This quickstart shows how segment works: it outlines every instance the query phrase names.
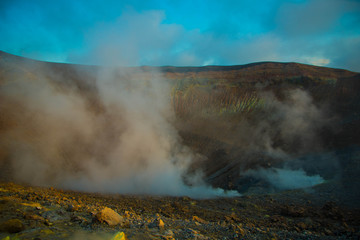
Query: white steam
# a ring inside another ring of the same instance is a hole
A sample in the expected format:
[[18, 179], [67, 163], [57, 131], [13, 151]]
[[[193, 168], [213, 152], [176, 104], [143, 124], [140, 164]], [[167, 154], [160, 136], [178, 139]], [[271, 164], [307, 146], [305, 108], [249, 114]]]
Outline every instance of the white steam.
[[[2, 83], [0, 88], [2, 120], [1, 139], [0, 144], [5, 153], [6, 158], [11, 162], [11, 178], [37, 185], [50, 185], [79, 190], [139, 194], [186, 195], [194, 197], [209, 197], [223, 195], [223, 190], [210, 188], [204, 184], [200, 177], [184, 176], [191, 160], [197, 156], [180, 143], [180, 138], [171, 123], [175, 118], [170, 105], [170, 92], [168, 84], [155, 72], [145, 74], [137, 69], [102, 68], [98, 72], [93, 92], [81, 89], [74, 83], [65, 86], [62, 82], [66, 81], [46, 67], [37, 68], [36, 74], [10, 79]], [[184, 178], [192, 187], [184, 183]]]
[[267, 169], [262, 168], [257, 170], [251, 170], [247, 171], [244, 175], [253, 177], [261, 179], [271, 184], [272, 187], [276, 189], [283, 190], [296, 189], [312, 187], [312, 186], [323, 183], [324, 179], [319, 175], [315, 175], [311, 176], [307, 175], [305, 171], [301, 169], [297, 170], [275, 168], [271, 168]]
[[240, 176], [245, 178], [251, 177], [261, 182], [270, 184], [272, 189], [284, 190], [311, 187], [324, 181], [321, 175], [331, 165], [336, 165], [336, 158], [328, 158], [320, 163], [318, 159], [311, 161], [291, 160], [310, 153], [322, 152], [321, 132], [323, 128], [330, 126], [332, 119], [328, 116], [324, 110], [315, 104], [310, 94], [304, 90], [299, 89], [284, 90], [280, 99], [272, 92], [263, 92], [260, 96], [264, 100], [265, 104], [262, 111], [250, 122], [249, 120], [243, 120], [237, 129], [238, 140], [241, 144], [242, 151], [249, 154], [239, 155], [238, 160], [240, 163]]

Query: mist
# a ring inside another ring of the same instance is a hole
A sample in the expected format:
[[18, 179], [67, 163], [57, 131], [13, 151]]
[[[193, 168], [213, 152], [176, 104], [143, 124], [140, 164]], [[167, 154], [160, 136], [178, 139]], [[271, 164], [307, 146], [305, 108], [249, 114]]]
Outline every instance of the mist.
[[[157, 72], [144, 73], [140, 69], [107, 67], [99, 68], [95, 74], [86, 74], [77, 82], [65, 78], [45, 64], [27, 68], [37, 70], [35, 74], [29, 73], [3, 82], [0, 89], [1, 135], [0, 146], [2, 150], [2, 163], [9, 162], [8, 177], [13, 180], [41, 186], [54, 186], [67, 189], [113, 193], [134, 194], [183, 195], [194, 197], [206, 197], [225, 196], [224, 191], [220, 189], [212, 189], [202, 181], [201, 172], [197, 172], [191, 176], [185, 174], [190, 162], [198, 156], [181, 143], [181, 139], [172, 124], [175, 117], [170, 104], [170, 92], [168, 82]], [[238, 194], [235, 192], [228, 192], [229, 197]], [[74, 69], [80, 74], [84, 74], [83, 70]]]

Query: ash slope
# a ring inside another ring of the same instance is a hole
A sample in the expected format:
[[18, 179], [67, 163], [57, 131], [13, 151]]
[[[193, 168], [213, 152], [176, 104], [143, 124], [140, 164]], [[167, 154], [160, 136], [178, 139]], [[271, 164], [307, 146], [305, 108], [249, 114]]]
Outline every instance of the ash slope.
[[[350, 203], [358, 202], [359, 177], [360, 109], [360, 74], [348, 71], [293, 63], [264, 62], [238, 66], [172, 67], [151, 67], [123, 68], [127, 75], [123, 78], [140, 78], [146, 80], [155, 73], [160, 75], [172, 86], [169, 92], [171, 104], [176, 117], [173, 123], [180, 134], [183, 143], [195, 153], [200, 153], [199, 157], [194, 158], [186, 172], [190, 176], [196, 174], [201, 169], [203, 179], [212, 186], [235, 190], [243, 193], [268, 192], [300, 187], [308, 185], [290, 186], [282, 184], [300, 173], [305, 183], [311, 176], [318, 176], [328, 184], [336, 183], [338, 195]], [[87, 108], [97, 114], [103, 114], [105, 110], [100, 98], [96, 81], [100, 67], [41, 62], [14, 56], [1, 52], [0, 57], [0, 84], [19, 78], [31, 80], [37, 78], [38, 71], [45, 66], [51, 74], [46, 75], [47, 80], [62, 91], [72, 91], [83, 97]], [[6, 146], [6, 139], [1, 139], [2, 146], [0, 156], [3, 169], [11, 170], [11, 159], [12, 153]], [[3, 133], [19, 123], [2, 114], [0, 121], [0, 132]], [[14, 109], [7, 109], [10, 105], [2, 104], [2, 113], [10, 113]]]

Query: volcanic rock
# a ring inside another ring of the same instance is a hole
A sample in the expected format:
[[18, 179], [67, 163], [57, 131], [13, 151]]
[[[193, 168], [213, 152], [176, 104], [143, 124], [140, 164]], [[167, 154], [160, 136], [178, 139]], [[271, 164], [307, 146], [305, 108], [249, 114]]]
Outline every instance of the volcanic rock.
[[124, 219], [118, 213], [111, 209], [107, 207], [106, 207], [100, 211], [96, 214], [96, 218], [99, 222], [106, 223], [110, 226], [115, 226], [120, 224], [124, 222]]
[[173, 237], [174, 236], [174, 232], [173, 231], [169, 229], [170, 230], [165, 231], [165, 236], [168, 236]]
[[203, 219], [197, 216], [193, 216], [192, 219], [194, 221], [200, 223], [205, 224], [208, 222]]
[[193, 239], [205, 240], [209, 239], [209, 238], [201, 234], [200, 233], [200, 232], [190, 228], [186, 229], [185, 229], [184, 233], [185, 231], [186, 234], [188, 238]]
[[36, 214], [27, 214], [23, 217], [27, 220], [32, 220], [45, 222], [45, 219], [42, 217]]
[[66, 221], [70, 220], [68, 215], [66, 215], [64, 211], [60, 210], [48, 210], [50, 211], [45, 211], [45, 212], [41, 214], [43, 218], [47, 219], [48, 221], [53, 222], [57, 221], [66, 220]]
[[157, 217], [156, 219], [152, 221], [149, 225], [150, 228], [157, 228], [161, 229], [165, 227], [165, 225], [163, 221], [160, 217]]
[[342, 213], [339, 209], [335, 204], [336, 203], [331, 202], [326, 202], [322, 208], [322, 210], [325, 216], [329, 218], [337, 220], [338, 219], [343, 219], [343, 217], [344, 217]]
[[285, 205], [281, 210], [281, 215], [285, 216], [294, 217], [304, 217], [306, 214], [304, 209], [300, 207], [295, 208], [292, 206]]
[[87, 219], [84, 218], [80, 216], [74, 215], [71, 216], [71, 221], [74, 222], [82, 223], [87, 222]]
[[17, 233], [22, 231], [26, 228], [25, 227], [22, 221], [18, 219], [11, 219], [2, 223], [0, 229], [3, 232], [13, 233]]

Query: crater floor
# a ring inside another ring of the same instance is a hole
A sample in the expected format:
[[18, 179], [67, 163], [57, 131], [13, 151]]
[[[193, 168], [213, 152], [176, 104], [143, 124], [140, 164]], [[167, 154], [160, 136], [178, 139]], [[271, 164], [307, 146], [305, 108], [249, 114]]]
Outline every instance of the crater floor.
[[[79, 192], [50, 188], [26, 186], [2, 181], [0, 185], [0, 239], [111, 239], [117, 232], [124, 232], [128, 239], [360, 239], [360, 209], [355, 207], [343, 206], [341, 200], [332, 193], [334, 185], [330, 183], [323, 184], [307, 190], [296, 190], [264, 195], [253, 195], [230, 198], [202, 199], [192, 199], [187, 197], [147, 196], [111, 195]], [[122, 222], [114, 226], [110, 226], [104, 221], [100, 222], [97, 213], [106, 207], [112, 209], [122, 217]]]

